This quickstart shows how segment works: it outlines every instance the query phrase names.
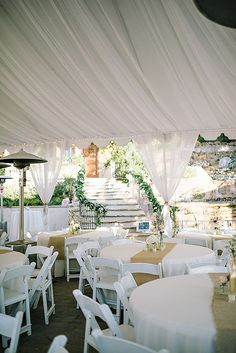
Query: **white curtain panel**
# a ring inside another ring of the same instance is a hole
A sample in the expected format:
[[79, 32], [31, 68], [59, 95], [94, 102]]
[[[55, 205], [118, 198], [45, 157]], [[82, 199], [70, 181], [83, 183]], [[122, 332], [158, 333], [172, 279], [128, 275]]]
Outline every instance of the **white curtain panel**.
[[236, 42], [235, 29], [226, 28], [210, 21], [200, 14], [193, 1], [187, 0], [42, 0], [2, 0], [0, 8], [0, 73], [1, 77], [0, 90], [0, 140], [2, 146], [38, 143], [66, 139], [87, 147], [91, 141], [102, 144], [112, 139], [119, 142], [137, 135], [154, 131], [164, 133], [183, 131], [198, 131], [209, 136], [212, 132], [216, 138], [220, 132], [225, 132], [229, 137], [236, 136]]
[[149, 173], [153, 183], [160, 194], [163, 198], [165, 203], [163, 209], [163, 215], [165, 227], [165, 234], [170, 237], [172, 236], [172, 224], [169, 209], [169, 202], [174, 194], [188, 163], [197, 140], [198, 134], [194, 132], [192, 133], [173, 133], [154, 135], [147, 134], [136, 137], [137, 148], [140, 153], [144, 164]]
[[65, 145], [64, 141], [60, 142], [55, 142], [42, 144], [38, 145], [34, 145], [27, 147], [27, 151], [34, 154], [47, 160], [49, 162], [37, 164], [32, 164], [30, 167], [30, 171], [37, 191], [41, 199], [45, 206], [44, 209], [44, 221], [45, 231], [48, 227], [48, 204], [53, 194], [57, 181], [61, 168], [62, 163], [65, 153]]

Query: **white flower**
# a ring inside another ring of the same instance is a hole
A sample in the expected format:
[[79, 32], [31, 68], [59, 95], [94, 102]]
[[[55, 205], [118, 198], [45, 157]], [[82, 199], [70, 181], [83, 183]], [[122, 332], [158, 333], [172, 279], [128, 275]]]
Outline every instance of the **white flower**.
[[228, 280], [226, 276], [220, 276], [219, 278], [221, 285], [223, 285], [227, 284]]

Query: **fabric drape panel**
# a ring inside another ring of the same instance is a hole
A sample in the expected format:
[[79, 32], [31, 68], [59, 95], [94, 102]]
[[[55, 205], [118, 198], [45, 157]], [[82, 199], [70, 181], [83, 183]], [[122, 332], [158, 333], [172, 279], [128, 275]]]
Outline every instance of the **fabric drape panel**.
[[230, 137], [236, 136], [236, 39], [235, 30], [215, 24], [201, 15], [194, 5], [193, 1], [185, 0], [69, 0], [2, 0], [0, 10], [0, 73], [1, 77], [0, 90], [0, 140], [2, 146], [28, 144], [71, 139], [84, 148], [92, 141], [102, 145], [110, 139], [120, 142], [144, 133], [155, 131], [161, 133], [198, 131], [211, 137], [217, 137], [223, 131]]
[[45, 231], [48, 227], [48, 204], [53, 194], [57, 181], [60, 171], [65, 151], [65, 146], [64, 142], [53, 142], [55, 143], [50, 143], [31, 146], [32, 147], [27, 148], [27, 152], [29, 152], [41, 157], [47, 160], [48, 162], [40, 164], [35, 164], [30, 166], [30, 171], [37, 191], [41, 199], [44, 204], [44, 221]]
[[165, 226], [165, 234], [168, 236], [172, 236], [172, 224], [168, 204], [174, 194], [188, 163], [195, 145], [198, 135], [197, 133], [191, 133], [187, 134], [183, 133], [169, 133], [171, 134], [143, 135], [136, 137], [135, 141], [137, 144], [137, 148], [142, 158], [144, 164], [149, 173], [153, 183], [160, 194], [163, 198], [165, 203], [163, 209], [163, 215]]

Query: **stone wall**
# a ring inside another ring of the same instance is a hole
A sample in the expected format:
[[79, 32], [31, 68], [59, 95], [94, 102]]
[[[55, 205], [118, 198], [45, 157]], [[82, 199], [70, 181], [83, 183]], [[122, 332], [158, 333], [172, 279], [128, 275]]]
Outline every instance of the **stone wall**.
[[215, 185], [218, 186], [216, 190], [206, 193], [201, 194], [193, 195], [193, 200], [220, 201], [226, 202], [229, 201], [236, 201], [236, 141], [232, 141], [228, 143], [222, 143], [218, 141], [213, 142], [197, 143], [192, 155], [190, 162], [190, 165], [197, 166], [201, 166], [208, 174], [213, 180]]

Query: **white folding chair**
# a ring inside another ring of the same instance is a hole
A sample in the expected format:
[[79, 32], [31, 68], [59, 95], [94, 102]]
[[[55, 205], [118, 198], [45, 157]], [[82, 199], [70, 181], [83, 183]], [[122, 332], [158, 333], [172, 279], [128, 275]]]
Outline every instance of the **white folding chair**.
[[80, 267], [76, 258], [73, 251], [74, 250], [81, 244], [89, 240], [86, 238], [79, 236], [74, 236], [76, 237], [71, 237], [65, 238], [65, 272], [66, 278], [68, 283], [71, 278], [79, 278], [80, 274]]
[[8, 234], [5, 232], [4, 231], [0, 237], [0, 246], [4, 246], [8, 238]]
[[92, 337], [93, 337], [97, 347], [99, 353], [150, 353], [168, 353], [169, 351], [165, 349], [162, 349], [157, 352], [147, 347], [131, 341], [122, 338], [111, 336], [104, 335], [102, 331], [99, 329], [94, 329], [92, 332]]
[[67, 342], [67, 337], [64, 335], [57, 335], [53, 340], [47, 352], [48, 353], [69, 353], [68, 350], [66, 350], [65, 346]]
[[[100, 257], [92, 257], [88, 254], [88, 259], [90, 266], [92, 270], [93, 282], [93, 299], [95, 300], [97, 299], [100, 303], [100, 296], [102, 296], [102, 302], [108, 304], [108, 305], [116, 308], [116, 314], [118, 321], [120, 316], [119, 300], [117, 297], [116, 292], [114, 286], [114, 282], [120, 279], [121, 275], [121, 264], [122, 266], [121, 260], [117, 259], [113, 259]], [[115, 295], [115, 299], [109, 297], [107, 291], [112, 291]]]
[[162, 278], [162, 270], [161, 263], [157, 264], [145, 263], [123, 263], [122, 266], [122, 274], [123, 276], [126, 272], [135, 273], [151, 274], [152, 275], [159, 276], [159, 278]]
[[0, 335], [4, 336], [4, 338], [10, 339], [10, 343], [8, 347], [5, 351], [5, 353], [16, 353], [17, 351], [18, 344], [22, 321], [23, 317], [23, 313], [22, 311], [18, 311], [15, 317], [9, 316], [11, 315], [1, 314], [0, 312]]
[[[32, 255], [36, 255], [37, 257], [37, 267], [41, 267], [47, 257], [52, 255], [54, 248], [53, 246], [48, 247], [44, 246], [33, 246], [30, 244], [29, 244], [26, 249], [26, 250], [25, 254], [28, 258], [30, 262], [30, 258]], [[40, 270], [40, 268], [35, 268], [33, 273], [31, 277], [36, 277]]]
[[187, 272], [188, 274], [192, 274], [211, 273], [225, 273], [225, 274], [229, 273], [229, 269], [227, 267], [218, 265], [206, 264], [202, 264], [192, 265], [186, 264]]
[[27, 332], [28, 335], [31, 335], [31, 326], [30, 307], [29, 300], [28, 281], [32, 274], [36, 264], [32, 263], [29, 265], [23, 265], [19, 267], [6, 270], [2, 271], [0, 283], [0, 311], [5, 314], [9, 314], [14, 316], [17, 311], [21, 310], [25, 313], [26, 317], [26, 321], [25, 325], [21, 327], [20, 333]]
[[181, 237], [182, 237], [185, 244], [201, 246], [206, 247], [210, 247], [210, 241], [209, 234], [195, 231], [196, 232], [186, 232], [186, 234], [183, 233], [185, 232], [181, 232]]
[[53, 289], [52, 276], [51, 271], [54, 264], [58, 255], [58, 252], [55, 252], [45, 260], [42, 267], [39, 272], [36, 278], [31, 278], [29, 282], [29, 286], [30, 290], [29, 292], [30, 300], [30, 305], [33, 309], [37, 308], [40, 297], [42, 295], [45, 324], [49, 324], [49, 317], [53, 314], [55, 314], [55, 306]]
[[100, 253], [101, 248], [98, 242], [99, 241], [89, 241], [78, 245], [77, 249], [73, 250], [73, 252], [78, 263], [80, 267], [79, 285], [78, 289], [82, 292], [83, 292], [85, 283], [86, 279], [88, 283], [93, 289], [93, 275], [91, 269], [88, 265], [87, 257], [88, 255], [93, 256], [98, 256]]
[[134, 331], [133, 327], [124, 324], [118, 325], [108, 305], [104, 304], [100, 304], [88, 297], [82, 294], [82, 292], [78, 290], [74, 290], [73, 294], [77, 302], [85, 317], [86, 321], [84, 340], [84, 348], [83, 353], [88, 353], [88, 347], [91, 346], [97, 350], [97, 346], [91, 334], [93, 329], [100, 327], [99, 323], [102, 324], [95, 318], [99, 318], [107, 324], [108, 328], [101, 331], [106, 335], [110, 335], [125, 338], [134, 341], [135, 339]]

